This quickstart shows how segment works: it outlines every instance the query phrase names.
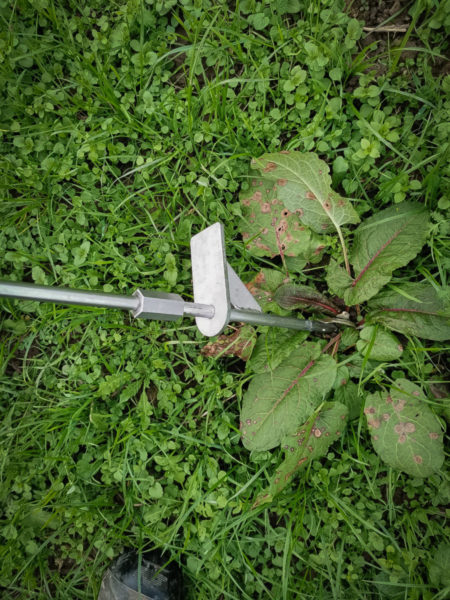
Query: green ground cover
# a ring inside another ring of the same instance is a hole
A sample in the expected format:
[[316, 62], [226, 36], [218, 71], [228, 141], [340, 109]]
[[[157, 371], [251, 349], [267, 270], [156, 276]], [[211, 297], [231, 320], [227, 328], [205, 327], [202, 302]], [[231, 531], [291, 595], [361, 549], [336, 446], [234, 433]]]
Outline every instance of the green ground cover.
[[[189, 299], [192, 292], [188, 238], [216, 220], [225, 223], [229, 261], [246, 282], [267, 266], [283, 271], [283, 263], [256, 256], [242, 240], [240, 190], [247, 185], [250, 158], [281, 150], [314, 151], [330, 165], [334, 189], [354, 199], [353, 207], [364, 219], [404, 200], [423, 203], [431, 215], [426, 244], [414, 260], [394, 273], [393, 283], [426, 282], [439, 292], [447, 286], [449, 194], [448, 184], [450, 79], [444, 57], [448, 49], [449, 2], [428, 0], [400, 4], [368, 26], [394, 27], [395, 32], [362, 30], [368, 3], [293, 0], [225, 2], [203, 0], [103, 2], [0, 1], [0, 217], [0, 278], [126, 293], [138, 286], [177, 292]], [[316, 460], [271, 503], [252, 509], [254, 498], [266, 488], [283, 449], [249, 452], [240, 441], [239, 412], [252, 374], [240, 358], [208, 356], [201, 352], [206, 341], [187, 318], [181, 324], [135, 321], [121, 312], [2, 301], [0, 315], [0, 586], [3, 598], [96, 598], [104, 569], [124, 548], [161, 549], [184, 567], [189, 599], [351, 599], [388, 598], [439, 600], [450, 597], [450, 550], [445, 519], [450, 496], [448, 474], [442, 469], [423, 480], [388, 467], [373, 450], [362, 410], [321, 460]], [[445, 422], [445, 343], [403, 335], [404, 353], [396, 362], [350, 375], [371, 393], [390, 380], [405, 376], [421, 388], [431, 409]], [[324, 269], [314, 265], [296, 279], [326, 289]], [[332, 232], [324, 236], [328, 255], [339, 252], [339, 239]]]

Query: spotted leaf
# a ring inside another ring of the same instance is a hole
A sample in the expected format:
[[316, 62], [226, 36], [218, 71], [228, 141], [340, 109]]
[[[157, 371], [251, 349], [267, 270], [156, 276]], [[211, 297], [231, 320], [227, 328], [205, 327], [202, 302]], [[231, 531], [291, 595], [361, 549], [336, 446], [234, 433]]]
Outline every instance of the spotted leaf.
[[252, 161], [252, 168], [259, 172], [260, 180], [267, 186], [274, 186], [277, 197], [287, 209], [297, 214], [303, 223], [318, 233], [324, 233], [348, 223], [358, 223], [360, 219], [349, 200], [340, 196], [331, 189], [331, 178], [329, 174], [329, 167], [313, 153], [301, 153], [296, 151], [266, 154]]
[[374, 449], [388, 465], [416, 477], [427, 477], [436, 471], [442, 466], [444, 458], [441, 426], [438, 419], [427, 406], [425, 397], [419, 387], [406, 379], [397, 379], [389, 391], [379, 392], [369, 395], [366, 399], [364, 412], [371, 435]]
[[271, 479], [270, 484], [256, 499], [253, 505], [254, 508], [270, 501], [286, 487], [297, 473], [308, 466], [312, 461], [325, 455], [329, 447], [341, 434], [346, 425], [347, 407], [337, 401], [330, 403], [325, 403], [319, 413], [312, 416], [292, 433], [282, 440], [282, 446], [285, 451], [285, 459], [278, 467], [275, 474]]
[[321, 355], [320, 344], [311, 342], [305, 342], [288, 356], [280, 366], [270, 373], [256, 375], [252, 380], [244, 397], [241, 413], [241, 433], [244, 446], [250, 450], [267, 450], [277, 446], [285, 436], [291, 433], [310, 416], [324, 399], [332, 387], [336, 376], [336, 363], [329, 355]]
[[248, 249], [257, 256], [266, 256], [273, 257], [277, 255], [288, 257], [300, 257], [309, 262], [318, 262], [322, 257], [325, 244], [322, 238], [313, 232], [301, 222], [298, 215], [288, 210], [277, 196], [277, 186], [256, 176], [251, 179], [251, 188], [240, 195], [242, 206], [242, 218], [240, 228]]

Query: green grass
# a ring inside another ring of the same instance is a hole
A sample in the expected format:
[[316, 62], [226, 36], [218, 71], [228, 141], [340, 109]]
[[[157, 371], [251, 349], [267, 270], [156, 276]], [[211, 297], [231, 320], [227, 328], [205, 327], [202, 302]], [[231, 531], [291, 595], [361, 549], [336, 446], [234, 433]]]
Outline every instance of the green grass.
[[[432, 215], [432, 232], [424, 252], [396, 280], [419, 275], [433, 285], [445, 287], [448, 267], [448, 75], [444, 77], [441, 57], [446, 54], [445, 2], [422, 7], [407, 35], [368, 45], [363, 30], [343, 11], [343, 2], [224, 2], [184, 0], [180, 2], [72, 2], [5, 0], [0, 1], [1, 278], [126, 293], [138, 286], [177, 292], [189, 299], [192, 293], [188, 238], [217, 219], [225, 223], [230, 263], [245, 280], [267, 263], [250, 255], [239, 236], [239, 190], [246, 181], [250, 157], [284, 149], [317, 152], [332, 168], [334, 187], [354, 199], [358, 213], [366, 215], [406, 198], [425, 202]], [[177, 325], [135, 321], [120, 312], [2, 301], [0, 316], [0, 584], [4, 598], [96, 598], [104, 569], [124, 548], [163, 549], [184, 568], [189, 599], [358, 599], [379, 598], [444, 599], [450, 592], [430, 568], [443, 554], [438, 545], [448, 539], [445, 517], [450, 495], [448, 478], [442, 472], [422, 481], [392, 471], [376, 457], [364, 432], [363, 418], [352, 422], [344, 437], [267, 508], [251, 511], [252, 500], [263, 488], [282, 452], [247, 453], [239, 439], [239, 408], [249, 377], [240, 360], [207, 358], [200, 353], [205, 341], [189, 319]], [[397, 370], [424, 386], [444, 380], [444, 345], [412, 339]], [[368, 385], [389, 376], [378, 370], [367, 375]], [[431, 403], [441, 412], [444, 401], [429, 396]]]

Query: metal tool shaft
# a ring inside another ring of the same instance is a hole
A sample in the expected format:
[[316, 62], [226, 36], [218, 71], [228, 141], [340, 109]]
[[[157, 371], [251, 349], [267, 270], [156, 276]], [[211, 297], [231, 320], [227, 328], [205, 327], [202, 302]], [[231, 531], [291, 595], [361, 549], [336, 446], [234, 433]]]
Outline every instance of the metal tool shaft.
[[[134, 315], [149, 318], [168, 320], [175, 320], [183, 315], [210, 319], [214, 317], [214, 306], [191, 302], [184, 302], [181, 297], [176, 294], [169, 294], [158, 292], [148, 292], [149, 297], [155, 296], [159, 304], [157, 310], [146, 315], [139, 308], [142, 301], [142, 294], [137, 292], [132, 296], [55, 287], [15, 282], [0, 281], [0, 297], [67, 304], [119, 309], [131, 311]], [[329, 333], [334, 332], [336, 328], [333, 324], [280, 316], [251, 310], [231, 309], [229, 316], [229, 321], [243, 322], [255, 325], [262, 325], [308, 331], [320, 333]], [[168, 309], [164, 310], [170, 301], [179, 307], [171, 315]]]
[[332, 333], [336, 331], [336, 326], [332, 323], [328, 323], [294, 318], [247, 310], [232, 309], [230, 313], [230, 321], [234, 321], [243, 322], [255, 325], [262, 325], [314, 332], [321, 333]]
[[[90, 306], [94, 307], [111, 308], [134, 311], [138, 308], [140, 301], [137, 296], [128, 296], [102, 292], [83, 290], [74, 290], [67, 288], [63, 288], [0, 280], [0, 297], [6, 297], [14, 299], [32, 300], [42, 302], [52, 302], [64, 304]], [[186, 315], [197, 317], [211, 318], [215, 314], [212, 306], [188, 302], [184, 302], [183, 311]]]

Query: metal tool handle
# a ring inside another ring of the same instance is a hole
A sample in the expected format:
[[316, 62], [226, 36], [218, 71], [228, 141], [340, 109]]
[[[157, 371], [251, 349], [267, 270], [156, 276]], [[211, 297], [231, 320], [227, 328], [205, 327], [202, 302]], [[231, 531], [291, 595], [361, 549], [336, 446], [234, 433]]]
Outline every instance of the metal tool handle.
[[[180, 295], [171, 293], [138, 289], [132, 296], [82, 290], [76, 290], [16, 282], [0, 281], [0, 297], [67, 304], [119, 309], [131, 311], [134, 317], [174, 321], [185, 315], [207, 319], [214, 319], [215, 307], [211, 305], [192, 302], [185, 302]], [[244, 322], [255, 325], [262, 325], [308, 331], [320, 333], [332, 333], [337, 329], [333, 323], [305, 320], [259, 312], [255, 310], [246, 310], [230, 308], [228, 321]]]
[[275, 315], [268, 313], [262, 313], [254, 311], [231, 309], [230, 314], [230, 321], [236, 321], [243, 322], [255, 325], [262, 325], [292, 329], [320, 333], [335, 333], [336, 327], [333, 323], [329, 323], [317, 321], [306, 320], [295, 318]]
[[162, 292], [138, 290], [131, 296], [84, 290], [74, 290], [67, 288], [63, 288], [0, 280], [0, 297], [47, 302], [107, 308], [113, 308], [131, 311], [135, 317], [151, 319], [176, 320], [185, 314], [196, 317], [211, 318], [214, 314], [214, 307], [197, 303], [186, 302], [177, 294]]

